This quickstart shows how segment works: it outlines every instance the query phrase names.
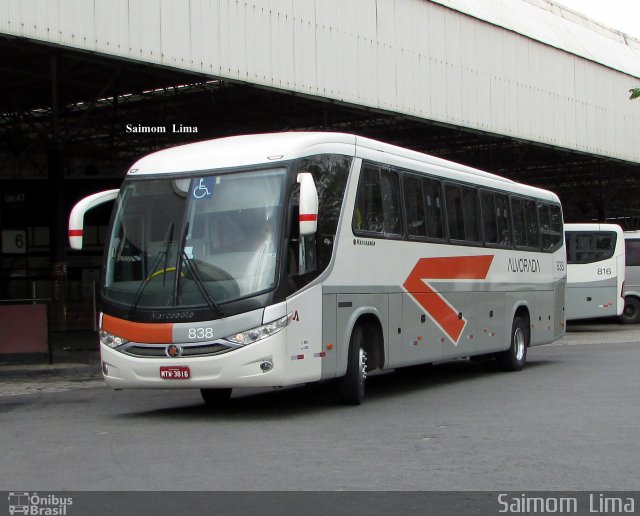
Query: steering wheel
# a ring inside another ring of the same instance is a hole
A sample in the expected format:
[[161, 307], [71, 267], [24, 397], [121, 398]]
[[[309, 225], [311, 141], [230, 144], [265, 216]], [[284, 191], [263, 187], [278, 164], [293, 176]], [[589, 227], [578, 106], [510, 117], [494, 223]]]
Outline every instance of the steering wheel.
[[[223, 269], [219, 267], [204, 261], [196, 259], [192, 259], [189, 267], [193, 267], [202, 280], [203, 281], [213, 281], [220, 282], [219, 287], [223, 289], [229, 298], [237, 297], [240, 291], [236, 279]], [[193, 275], [190, 271], [184, 276], [188, 279], [194, 279]]]
[[192, 267], [195, 268], [200, 277], [204, 281], [227, 281], [235, 283], [235, 279], [226, 271], [217, 266], [211, 264], [205, 261], [197, 259], [192, 259], [190, 264], [184, 268], [188, 271], [186, 276], [188, 279], [192, 279], [192, 273], [188, 270]]

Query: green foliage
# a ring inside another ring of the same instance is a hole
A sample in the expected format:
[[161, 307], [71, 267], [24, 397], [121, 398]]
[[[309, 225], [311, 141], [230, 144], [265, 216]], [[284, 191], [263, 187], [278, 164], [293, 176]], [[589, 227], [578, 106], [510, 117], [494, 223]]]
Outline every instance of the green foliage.
[[629, 90], [630, 94], [630, 98], [631, 100], [635, 99], [640, 98], [640, 88], [633, 88]]

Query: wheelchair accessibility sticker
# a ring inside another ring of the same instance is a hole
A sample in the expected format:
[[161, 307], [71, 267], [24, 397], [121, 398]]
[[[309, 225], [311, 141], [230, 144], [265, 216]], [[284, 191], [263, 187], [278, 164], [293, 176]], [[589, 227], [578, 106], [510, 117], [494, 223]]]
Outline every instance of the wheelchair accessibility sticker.
[[200, 199], [211, 198], [213, 194], [216, 177], [206, 177], [195, 180], [194, 185], [192, 192], [192, 197], [199, 200]]

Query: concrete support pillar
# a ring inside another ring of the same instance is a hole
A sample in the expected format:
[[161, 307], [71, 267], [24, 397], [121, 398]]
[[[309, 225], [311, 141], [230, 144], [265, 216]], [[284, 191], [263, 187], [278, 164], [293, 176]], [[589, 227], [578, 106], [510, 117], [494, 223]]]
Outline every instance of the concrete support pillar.
[[66, 318], [66, 283], [67, 275], [66, 252], [67, 218], [64, 191], [65, 161], [62, 142], [60, 134], [58, 114], [59, 110], [59, 96], [58, 65], [57, 58], [54, 54], [51, 58], [51, 86], [52, 110], [50, 143], [47, 155], [50, 200], [49, 209], [51, 223], [50, 228], [50, 258], [52, 270], [51, 319], [55, 326], [64, 325]]

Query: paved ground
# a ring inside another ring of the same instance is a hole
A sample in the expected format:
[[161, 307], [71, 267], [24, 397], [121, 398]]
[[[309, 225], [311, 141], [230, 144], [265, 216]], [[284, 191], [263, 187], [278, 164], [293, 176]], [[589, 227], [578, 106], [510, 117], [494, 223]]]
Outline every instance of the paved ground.
[[45, 376], [3, 379], [0, 389], [1, 456], [11, 474], [3, 481], [7, 489], [35, 490], [425, 490], [638, 489], [640, 412], [637, 408], [637, 372], [640, 367], [640, 328], [608, 324], [572, 325], [566, 338], [554, 345], [531, 348], [527, 367], [520, 373], [502, 373], [489, 366], [467, 361], [449, 362], [419, 373], [399, 372], [372, 377], [365, 403], [359, 407], [339, 407], [317, 386], [258, 394], [238, 390], [230, 409], [214, 412], [201, 403], [198, 391], [111, 391], [96, 377]]
[[[79, 331], [52, 334], [52, 364], [44, 363], [31, 364], [11, 363], [0, 363], [0, 396], [58, 392], [69, 390], [104, 387], [100, 370], [97, 333], [91, 331]], [[613, 319], [602, 319], [594, 321], [581, 321], [569, 323], [568, 331], [564, 338], [548, 346], [599, 344], [610, 342], [624, 343], [640, 342], [640, 327], [620, 325]]]

